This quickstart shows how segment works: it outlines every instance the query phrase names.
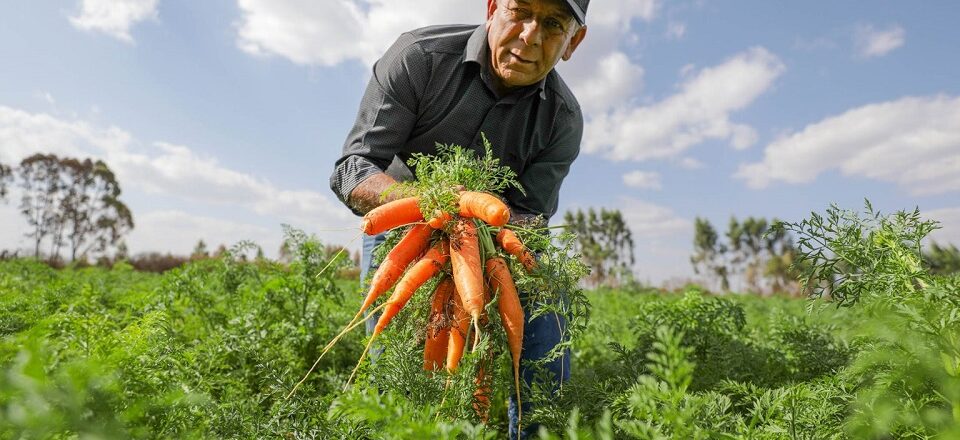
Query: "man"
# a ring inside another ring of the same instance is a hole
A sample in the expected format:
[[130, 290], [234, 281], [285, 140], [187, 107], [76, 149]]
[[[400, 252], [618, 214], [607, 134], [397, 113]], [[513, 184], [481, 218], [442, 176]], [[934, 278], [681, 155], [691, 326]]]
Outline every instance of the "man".
[[[482, 152], [481, 132], [490, 140], [496, 157], [516, 172], [526, 194], [512, 189], [503, 194], [511, 210], [511, 221], [541, 216], [546, 222], [557, 210], [559, 188], [579, 150], [583, 127], [582, 113], [576, 99], [553, 68], [562, 59], [568, 61], [586, 35], [585, 14], [589, 0], [488, 0], [485, 26], [452, 25], [423, 28], [403, 34], [375, 65], [360, 106], [357, 119], [345, 142], [343, 155], [336, 163], [330, 184], [337, 196], [358, 215], [401, 195], [384, 192], [397, 181], [413, 178], [405, 163], [415, 153], [436, 153], [436, 143], [455, 144]], [[559, 341], [556, 317], [545, 317], [526, 323], [523, 358], [532, 360], [542, 356]], [[361, 280], [371, 268], [371, 251], [384, 237], [364, 237], [361, 267]], [[559, 381], [569, 377], [569, 356], [565, 356], [549, 367]], [[511, 437], [515, 436], [515, 419], [511, 417]], [[534, 372], [528, 370], [523, 376], [529, 383]]]

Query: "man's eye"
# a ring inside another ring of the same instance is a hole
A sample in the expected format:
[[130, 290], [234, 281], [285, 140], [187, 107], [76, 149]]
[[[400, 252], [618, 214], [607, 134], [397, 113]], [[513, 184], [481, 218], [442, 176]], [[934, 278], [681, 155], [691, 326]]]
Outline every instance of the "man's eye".
[[549, 29], [562, 31], [563, 29], [563, 24], [558, 21], [559, 20], [553, 19], [548, 19], [546, 23]]
[[511, 8], [508, 9], [510, 17], [514, 19], [527, 19], [530, 15], [530, 11], [520, 8]]

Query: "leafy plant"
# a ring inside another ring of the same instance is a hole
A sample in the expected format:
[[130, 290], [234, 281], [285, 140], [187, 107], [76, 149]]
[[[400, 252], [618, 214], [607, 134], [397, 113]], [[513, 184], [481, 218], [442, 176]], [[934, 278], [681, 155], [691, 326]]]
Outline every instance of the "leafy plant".
[[922, 219], [918, 210], [884, 215], [874, 210], [867, 200], [863, 213], [848, 211], [831, 206], [824, 217], [814, 212], [810, 219], [795, 223], [782, 223], [780, 227], [796, 232], [800, 238], [798, 261], [806, 261], [805, 282], [813, 287], [814, 295], [827, 295], [839, 305], [862, 304], [868, 317], [858, 327], [858, 334], [869, 335], [859, 342], [860, 352], [850, 367], [841, 376], [856, 386], [852, 415], [847, 425], [848, 432], [857, 437], [895, 436], [899, 437], [954, 436], [960, 433], [960, 302], [956, 294], [960, 289], [959, 279], [931, 275], [922, 265], [921, 241], [938, 226], [937, 222]]
[[904, 296], [915, 292], [929, 281], [929, 276], [921, 264], [921, 240], [938, 227], [935, 221], [922, 220], [918, 209], [911, 212], [903, 211], [887, 216], [875, 211], [869, 201], [865, 201], [864, 212], [841, 209], [833, 204], [824, 215], [813, 212], [809, 218], [796, 223], [780, 222], [773, 227], [775, 231], [785, 230], [797, 234], [798, 250], [797, 265], [803, 267], [801, 278], [804, 286], [812, 289], [812, 295], [829, 297], [840, 305], [850, 305], [860, 300], [862, 296]]

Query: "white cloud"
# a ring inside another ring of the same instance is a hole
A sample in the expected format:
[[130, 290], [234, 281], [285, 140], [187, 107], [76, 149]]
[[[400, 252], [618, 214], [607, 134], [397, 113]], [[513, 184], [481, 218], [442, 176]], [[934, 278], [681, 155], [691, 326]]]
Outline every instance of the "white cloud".
[[[258, 56], [279, 56], [301, 65], [331, 66], [350, 61], [372, 64], [402, 32], [428, 25], [455, 23], [482, 23], [485, 19], [485, 2], [469, 0], [333, 0], [321, 2], [306, 0], [236, 0], [241, 14], [236, 24], [238, 47], [250, 54]], [[557, 68], [575, 93], [588, 119], [616, 111], [616, 115], [627, 115], [633, 107], [633, 101], [642, 88], [644, 69], [621, 50], [621, 43], [639, 39], [632, 29], [634, 21], [653, 21], [660, 8], [659, 0], [617, 0], [593, 3], [588, 12], [588, 36], [577, 50], [571, 62], [561, 62]], [[715, 129], [730, 131], [739, 147], [748, 144], [754, 136], [748, 127], [724, 126]]]
[[179, 255], [185, 255], [191, 252], [199, 240], [203, 240], [211, 252], [218, 246], [222, 244], [229, 247], [241, 240], [250, 240], [260, 245], [267, 256], [275, 256], [281, 242], [280, 225], [272, 229], [250, 224], [196, 215], [177, 210], [164, 210], [149, 212], [136, 218], [136, 227], [129, 235], [126, 241], [132, 255], [140, 252], [164, 250]]
[[[135, 140], [128, 132], [116, 127], [102, 128], [81, 120], [65, 121], [46, 114], [34, 114], [0, 105], [0, 162], [12, 164], [27, 156], [38, 152], [77, 157], [95, 157], [104, 160], [116, 174], [126, 194], [138, 194], [147, 199], [162, 197], [182, 205], [197, 204], [207, 207], [214, 206], [219, 209], [245, 211], [250, 220], [276, 224], [275, 234], [279, 235], [281, 223], [320, 228], [328, 232], [321, 235], [321, 239], [344, 243], [355, 235], [351, 230], [356, 224], [356, 218], [336, 200], [311, 190], [279, 188], [268, 180], [223, 166], [214, 158], [200, 154], [188, 147], [160, 142], [145, 145]], [[147, 233], [154, 232], [142, 230], [141, 215], [150, 215], [150, 202], [134, 210], [137, 229]], [[219, 234], [218, 229], [190, 231], [192, 241], [201, 233]], [[213, 224], [208, 221], [197, 221], [201, 224]], [[237, 237], [235, 241], [248, 237]]]
[[6, 202], [0, 201], [0, 251], [13, 252], [17, 250], [22, 250], [19, 255], [27, 255], [28, 253], [23, 251], [29, 250], [29, 254], [33, 253], [33, 243], [28, 241], [27, 237], [25, 237], [26, 227], [26, 222], [23, 220], [22, 215], [17, 208], [20, 199], [16, 188], [12, 188], [11, 192], [7, 196]]
[[130, 30], [133, 25], [144, 20], [157, 18], [157, 8], [159, 0], [82, 0], [80, 15], [69, 18], [72, 25], [81, 30], [102, 32], [127, 43], [133, 43], [133, 39], [130, 34]]
[[650, 0], [619, 0], [592, 3], [588, 11], [588, 26], [587, 35], [569, 62], [561, 62], [556, 68], [575, 94], [588, 119], [593, 115], [619, 108], [629, 108], [635, 98], [642, 90], [644, 69], [635, 60], [631, 60], [620, 47], [625, 42], [635, 41], [639, 38], [630, 25], [637, 21], [650, 21], [655, 18], [661, 2]]
[[56, 101], [52, 95], [48, 92], [38, 92], [38, 96], [45, 102], [52, 107], [56, 107]]
[[[673, 277], [687, 278], [693, 275], [689, 260], [689, 252], [693, 231], [692, 222], [676, 214], [671, 208], [652, 203], [632, 197], [619, 197], [613, 206], [605, 207], [619, 210], [631, 232], [634, 243], [634, 253], [636, 260], [634, 272], [638, 280], [655, 284], [661, 283]], [[581, 206], [569, 206], [563, 210], [588, 209]]]
[[689, 261], [689, 250], [692, 239], [693, 226], [690, 221], [677, 215], [671, 208], [629, 197], [620, 197], [618, 205], [633, 235], [636, 260], [634, 270], [638, 279], [658, 284], [674, 276], [690, 276], [692, 271]]
[[622, 179], [625, 185], [629, 187], [643, 189], [662, 189], [660, 173], [635, 170], [622, 176]]
[[672, 39], [682, 39], [686, 32], [686, 24], [681, 22], [676, 22], [672, 21], [668, 23], [666, 33], [666, 37]]
[[586, 114], [594, 114], [606, 112], [610, 107], [622, 103], [625, 97], [629, 97], [641, 89], [644, 70], [639, 65], [633, 64], [623, 52], [615, 51], [606, 55], [593, 66], [593, 74], [576, 84], [574, 88], [577, 98]]
[[[258, 56], [279, 56], [301, 65], [331, 66], [350, 61], [358, 61], [370, 65], [405, 31], [429, 25], [456, 23], [483, 23], [485, 19], [485, 2], [472, 0], [334, 0], [320, 2], [305, 0], [237, 0], [241, 15], [236, 24], [238, 46], [245, 52]], [[651, 21], [659, 9], [658, 0], [617, 0], [605, 2], [594, 2], [588, 10], [588, 35], [569, 63], [561, 63], [559, 70], [576, 93], [581, 104], [588, 112], [600, 111], [624, 105], [641, 89], [643, 69], [626, 57], [619, 47], [622, 42], [637, 38], [630, 28], [635, 20]]]
[[608, 28], [617, 30], [621, 32], [628, 32], [632, 22], [637, 19], [649, 22], [655, 18], [660, 9], [661, 2], [657, 0], [612, 0], [601, 2], [593, 2], [588, 9], [587, 23], [590, 28]]
[[620, 197], [619, 202], [621, 211], [635, 237], [651, 238], [659, 238], [692, 230], [692, 223], [687, 219], [677, 216], [671, 208], [655, 204], [631, 197]]
[[82, 120], [65, 121], [43, 113], [31, 113], [0, 105], [0, 146], [0, 162], [17, 163], [23, 158], [38, 152], [51, 153], [59, 155], [77, 156], [90, 151], [117, 152], [126, 150], [131, 141], [130, 134], [115, 127], [97, 128]]
[[865, 58], [882, 56], [897, 48], [901, 47], [905, 41], [905, 31], [900, 25], [893, 25], [886, 29], [879, 29], [875, 28], [871, 25], [861, 25], [855, 30], [854, 41], [858, 55]]
[[701, 169], [706, 166], [700, 161], [694, 158], [688, 157], [682, 157], [677, 162], [680, 167], [684, 169], [691, 170]]
[[156, 142], [152, 154], [119, 154], [112, 158], [119, 168], [118, 175], [150, 193], [174, 195], [178, 198], [209, 204], [238, 206], [262, 215], [283, 216], [286, 222], [301, 224], [312, 224], [322, 219], [343, 221], [349, 219], [344, 208], [330, 199], [312, 191], [280, 189], [264, 179], [223, 167], [213, 158], [197, 154], [188, 147]]
[[372, 64], [402, 32], [428, 25], [446, 23], [482, 23], [485, 17], [485, 2], [461, 0], [457, 1], [439, 0], [422, 1], [406, 0], [238, 0], [241, 16], [237, 24], [238, 46], [246, 52], [257, 55], [279, 55], [298, 64], [329, 66], [352, 60]]
[[757, 140], [753, 127], [730, 122], [730, 114], [747, 106], [772, 86], [774, 81], [786, 69], [781, 61], [764, 48], [756, 47], [736, 55], [717, 66], [705, 68], [682, 83], [679, 92], [649, 106], [616, 109], [593, 117], [585, 127], [584, 150], [591, 153], [601, 154], [612, 160], [643, 160], [678, 156], [687, 149], [708, 139], [726, 139], [737, 149], [747, 148]]
[[764, 188], [774, 181], [793, 183], [805, 183], [813, 181], [820, 173], [835, 169], [844, 175], [861, 177], [894, 183], [906, 188], [916, 195], [926, 195], [960, 191], [960, 97], [940, 96], [927, 97], [907, 97], [892, 101], [862, 106], [807, 126], [799, 132], [786, 136], [767, 145], [762, 162], [742, 164], [735, 176], [745, 180], [751, 188]]

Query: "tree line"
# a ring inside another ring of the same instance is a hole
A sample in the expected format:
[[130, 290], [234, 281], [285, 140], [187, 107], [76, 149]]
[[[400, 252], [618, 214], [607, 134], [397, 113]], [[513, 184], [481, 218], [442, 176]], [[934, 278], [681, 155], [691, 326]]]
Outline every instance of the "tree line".
[[[102, 160], [62, 158], [52, 154], [36, 154], [23, 159], [16, 168], [0, 163], [0, 201], [6, 201], [13, 184], [21, 190], [19, 209], [30, 228], [23, 234], [32, 240], [34, 257], [40, 258], [44, 253], [52, 260], [61, 260], [61, 253], [67, 251], [71, 261], [103, 254], [116, 245], [116, 259], [128, 259], [126, 247], [121, 238], [134, 227], [132, 212], [120, 198], [121, 189], [115, 175]], [[797, 277], [802, 268], [795, 264], [796, 249], [789, 233], [773, 226], [778, 221], [757, 217], [731, 218], [723, 235], [706, 219], [697, 217], [694, 223], [693, 251], [690, 260], [695, 273], [723, 291], [746, 290], [763, 294], [778, 292], [801, 293]], [[630, 227], [619, 210], [589, 208], [566, 212], [564, 216], [566, 227], [578, 235], [573, 248], [592, 270], [585, 283], [593, 287], [621, 287], [634, 284], [635, 245]], [[960, 251], [956, 246], [933, 243], [923, 254], [926, 265], [935, 273], [960, 273]], [[181, 265], [187, 261], [217, 256], [227, 249], [222, 245], [211, 255], [202, 239], [188, 258], [152, 253], [144, 258], [146, 270], [164, 270]], [[290, 260], [293, 251], [285, 241], [279, 252], [279, 261]], [[341, 246], [330, 246], [327, 253], [340, 252]], [[262, 248], [256, 254], [262, 259]]]
[[574, 251], [580, 253], [583, 261], [592, 270], [585, 280], [587, 285], [594, 287], [618, 287], [634, 282], [633, 267], [635, 260], [632, 233], [619, 210], [602, 208], [599, 212], [590, 207], [587, 211], [581, 209], [565, 212], [564, 219], [566, 227], [575, 234]]
[[[722, 238], [708, 220], [697, 217], [694, 224], [694, 250], [690, 260], [695, 273], [703, 277], [705, 282], [718, 287], [722, 292], [732, 291], [732, 283], [737, 283], [739, 288], [758, 293], [795, 292], [799, 290], [796, 267], [792, 267], [795, 251], [791, 236], [772, 227], [774, 222], [761, 218], [749, 217], [741, 221], [731, 217], [728, 229]], [[594, 287], [619, 287], [636, 284], [633, 272], [635, 246], [630, 228], [619, 209], [590, 209], [565, 212], [564, 219], [566, 227], [578, 235], [573, 248], [592, 271], [586, 279], [586, 285]]]
[[696, 217], [694, 224], [693, 250], [690, 261], [696, 274], [703, 276], [722, 291], [727, 292], [732, 290], [732, 282], [739, 282], [738, 290], [745, 290], [762, 294], [781, 292], [799, 293], [798, 271], [794, 264], [796, 252], [792, 237], [786, 231], [773, 227], [778, 221], [753, 216], [740, 220], [733, 216], [728, 223], [727, 230], [721, 236], [717, 229], [705, 218]]
[[20, 190], [19, 212], [26, 218], [28, 228], [24, 235], [32, 241], [34, 256], [38, 258], [45, 254], [50, 260], [62, 261], [62, 255], [65, 251], [71, 261], [95, 256], [106, 252], [113, 246], [117, 245], [134, 226], [132, 212], [121, 199], [121, 187], [115, 175], [102, 160], [80, 159], [38, 153], [23, 159], [16, 167], [0, 164], [0, 199], [6, 200], [11, 186], [16, 185]]
[[[793, 238], [788, 231], [776, 226], [780, 221], [750, 216], [740, 221], [734, 215], [722, 237], [707, 219], [696, 217], [694, 225], [694, 249], [690, 259], [694, 271], [725, 292], [733, 290], [732, 282], [739, 281], [739, 289], [761, 294], [788, 293], [795, 295], [808, 294], [813, 286], [801, 286], [800, 275], [807, 269], [805, 261], [796, 260], [797, 251]], [[960, 272], [960, 250], [953, 244], [942, 245], [932, 241], [921, 253], [924, 264], [931, 273], [946, 275]], [[831, 286], [821, 286], [829, 293]]]
[[[780, 220], [752, 216], [740, 219], [732, 215], [725, 231], [719, 231], [706, 218], [696, 217], [694, 224], [693, 251], [689, 259], [696, 275], [702, 277], [700, 281], [723, 292], [744, 291], [764, 295], [779, 293], [802, 295], [809, 293], [809, 288], [802, 287], [798, 277], [804, 271], [804, 262], [796, 260], [797, 250], [793, 238], [789, 232], [775, 226]], [[590, 209], [565, 212], [564, 225], [578, 236], [573, 247], [591, 270], [584, 283], [591, 287], [622, 287], [636, 284], [633, 272], [635, 246], [630, 228], [619, 209]], [[925, 266], [933, 273], [942, 274], [960, 273], [960, 249], [951, 244], [943, 245], [933, 242], [922, 251]]]

